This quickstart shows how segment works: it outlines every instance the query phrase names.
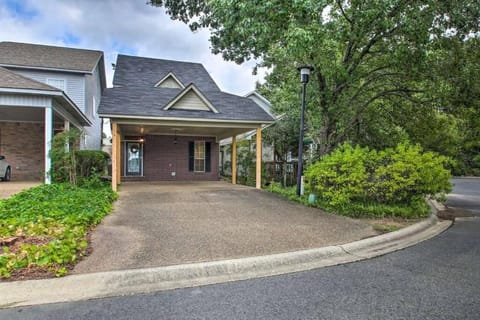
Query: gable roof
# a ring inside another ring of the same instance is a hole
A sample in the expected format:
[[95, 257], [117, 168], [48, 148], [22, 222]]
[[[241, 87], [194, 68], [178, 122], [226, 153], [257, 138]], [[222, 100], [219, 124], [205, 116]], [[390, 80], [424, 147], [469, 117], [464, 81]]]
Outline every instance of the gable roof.
[[266, 112], [274, 118], [277, 119], [279, 118], [271, 111], [271, 103], [257, 91], [252, 91], [243, 96], [254, 101]]
[[60, 92], [61, 90], [52, 86], [42, 83], [15, 73], [4, 68], [0, 67], [0, 88], [21, 89], [32, 90], [55, 91]]
[[251, 99], [219, 91], [202, 92], [205, 97], [216, 109], [218, 113], [208, 111], [173, 109], [165, 110], [166, 106], [184, 90], [179, 89], [169, 88], [133, 87], [115, 87], [106, 89], [101, 101], [98, 112], [100, 116], [105, 117], [162, 118], [176, 118], [202, 120], [215, 120], [257, 122], [271, 122], [275, 120]]
[[[218, 111], [202, 93], [196, 88], [194, 84], [190, 84], [183, 90], [174, 98], [162, 109], [167, 110], [172, 109], [193, 110], [197, 110], [208, 111], [216, 113], [220, 113]], [[187, 98], [190, 93], [194, 93], [193, 100], [189, 98], [189, 102], [192, 106], [179, 107], [179, 105], [183, 99]], [[200, 101], [200, 108], [194, 106], [194, 104], [198, 104]]]
[[57, 70], [78, 72], [85, 73], [92, 73], [103, 56], [103, 51], [81, 49], [61, 47], [24, 43], [8, 42], [0, 42], [0, 66], [24, 67]]
[[133, 86], [153, 88], [160, 80], [173, 73], [182, 84], [194, 83], [200, 91], [221, 91], [202, 64], [197, 63], [158, 59], [123, 55], [118, 54], [113, 81], [113, 86]]
[[[162, 87], [179, 88], [183, 88], [185, 87], [181, 82], [174, 74], [175, 73], [170, 72], [153, 86], [158, 87]], [[178, 85], [176, 87], [170, 86], [164, 86], [163, 84], [169, 83], [171, 82], [175, 83]]]

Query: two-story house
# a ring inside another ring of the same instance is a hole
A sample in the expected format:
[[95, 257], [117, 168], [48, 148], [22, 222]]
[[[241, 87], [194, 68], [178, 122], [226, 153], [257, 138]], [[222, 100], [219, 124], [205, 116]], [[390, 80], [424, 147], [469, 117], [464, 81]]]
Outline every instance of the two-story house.
[[81, 149], [101, 149], [102, 122], [96, 111], [106, 84], [103, 51], [98, 51], [13, 42], [0, 42], [0, 154], [6, 156], [12, 168], [12, 179], [21, 180], [29, 180], [44, 179], [47, 184], [51, 181], [48, 174], [51, 164], [49, 154], [52, 136], [56, 133], [74, 127], [82, 131]]
[[[118, 55], [113, 82], [114, 87], [106, 90], [99, 108], [99, 114], [105, 118], [109, 118], [112, 124], [112, 188], [116, 189], [122, 179], [130, 179], [156, 181], [219, 180], [219, 142], [228, 137], [232, 138], [232, 159], [236, 159], [236, 136], [255, 129], [257, 145], [261, 146], [261, 129], [263, 125], [271, 123], [276, 119], [253, 99], [235, 95], [221, 91], [203, 65], [197, 63]], [[256, 187], [261, 188], [261, 147], [258, 147], [256, 157]], [[232, 161], [232, 172], [236, 172], [236, 161]], [[236, 175], [232, 174], [232, 181], [234, 184]]]

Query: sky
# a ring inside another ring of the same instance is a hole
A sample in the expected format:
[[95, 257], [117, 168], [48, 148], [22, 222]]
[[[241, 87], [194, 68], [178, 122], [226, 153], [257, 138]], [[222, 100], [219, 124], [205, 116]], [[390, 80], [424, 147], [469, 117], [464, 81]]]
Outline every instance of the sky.
[[110, 88], [113, 75], [112, 65], [119, 53], [147, 57], [202, 63], [222, 90], [239, 95], [243, 95], [254, 90], [256, 81], [262, 81], [264, 74], [259, 71], [259, 75], [253, 77], [252, 72], [255, 62], [249, 62], [242, 65], [224, 61], [221, 56], [213, 55], [210, 50], [208, 29], [193, 33], [184, 23], [171, 20], [163, 9], [146, 5], [147, 0], [0, 0], [0, 41], [11, 41], [73, 47], [103, 51], [105, 56], [107, 83]]

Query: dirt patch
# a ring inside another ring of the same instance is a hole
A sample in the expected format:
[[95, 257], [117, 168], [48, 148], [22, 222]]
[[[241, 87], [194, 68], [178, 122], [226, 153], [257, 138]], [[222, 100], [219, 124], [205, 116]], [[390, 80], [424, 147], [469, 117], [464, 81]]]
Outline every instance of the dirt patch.
[[462, 209], [458, 208], [447, 208], [446, 210], [438, 211], [437, 215], [439, 219], [455, 221], [455, 218], [468, 217], [473, 217], [474, 215], [472, 214], [467, 210]]
[[16, 253], [20, 250], [22, 245], [37, 245], [39, 246], [48, 244], [52, 239], [48, 237], [26, 236], [21, 236], [19, 237], [14, 237], [4, 238], [0, 239], [0, 245], [2, 245], [2, 247], [7, 247], [9, 252], [12, 253]]
[[399, 230], [403, 228], [414, 224], [422, 220], [420, 219], [412, 219], [390, 218], [379, 218], [375, 219], [360, 219], [365, 222], [371, 225], [374, 230], [379, 234], [383, 234]]
[[[10, 271], [10, 278], [0, 278], [0, 282], [8, 282], [28, 280], [35, 280], [53, 278], [57, 277], [53, 267], [43, 267], [32, 265], [26, 266], [28, 267]], [[3, 252], [3, 247], [7, 247], [10, 253], [16, 253], [20, 251], [22, 245], [27, 244], [46, 245], [53, 239], [48, 237], [25, 237], [20, 237], [0, 238], [0, 252]], [[67, 268], [67, 274], [70, 274], [76, 264], [84, 259], [93, 252], [91, 237], [93, 230], [90, 230], [87, 235], [88, 246], [83, 254], [79, 254], [76, 262], [61, 266]]]

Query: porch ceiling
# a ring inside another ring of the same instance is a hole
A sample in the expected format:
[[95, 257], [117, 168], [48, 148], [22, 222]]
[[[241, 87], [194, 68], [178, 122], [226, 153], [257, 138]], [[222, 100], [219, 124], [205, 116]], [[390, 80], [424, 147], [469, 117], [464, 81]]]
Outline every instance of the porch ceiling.
[[217, 124], [213, 124], [210, 126], [193, 126], [178, 124], [179, 123], [170, 125], [164, 124], [158, 125], [146, 124], [148, 125], [134, 124], [119, 124], [122, 135], [130, 135], [134, 136], [143, 135], [168, 135], [189, 136], [204, 136], [215, 137], [219, 140], [244, 133], [256, 128], [250, 126], [244, 127], [240, 126], [234, 127], [228, 127], [220, 126]]
[[[0, 106], [0, 121], [17, 122], [44, 122], [45, 118], [45, 109], [40, 107], [36, 107]], [[63, 119], [54, 111], [54, 122], [55, 124], [59, 123], [63, 124]]]

